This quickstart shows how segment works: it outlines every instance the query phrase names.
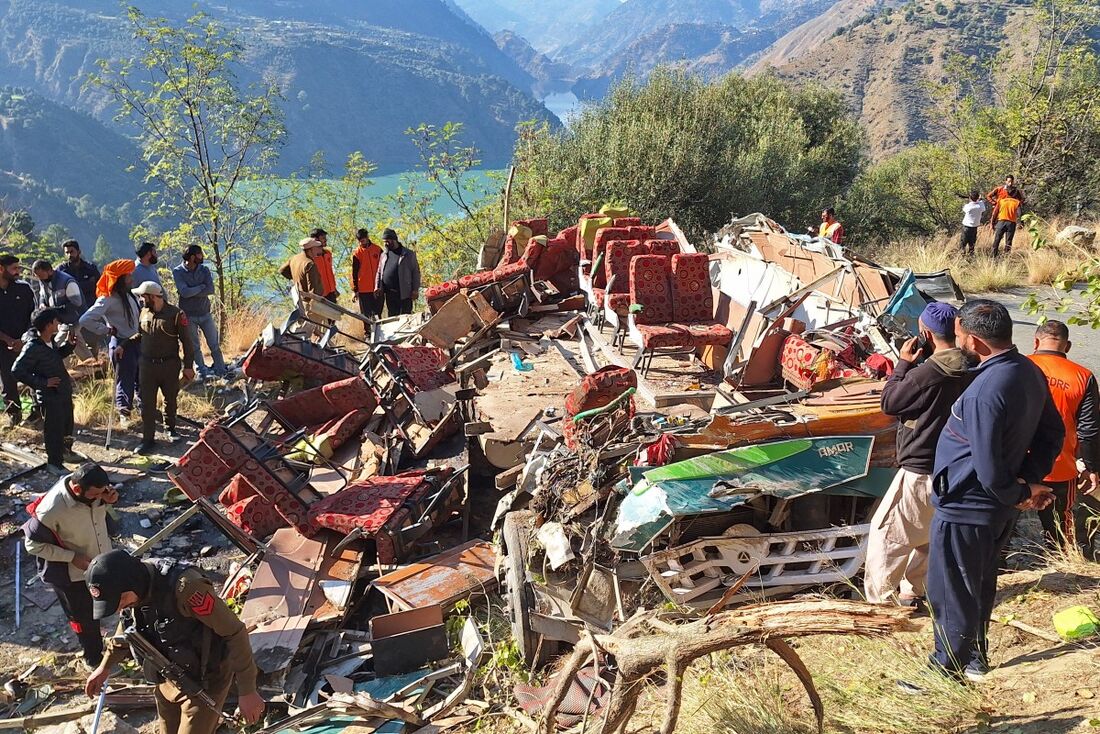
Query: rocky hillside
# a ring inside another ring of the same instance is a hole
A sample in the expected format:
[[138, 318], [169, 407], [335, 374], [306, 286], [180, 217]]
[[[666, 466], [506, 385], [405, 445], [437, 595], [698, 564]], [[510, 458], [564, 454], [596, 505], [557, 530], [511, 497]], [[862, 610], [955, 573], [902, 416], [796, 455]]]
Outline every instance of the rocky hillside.
[[763, 50], [776, 40], [776, 31], [751, 28], [745, 30], [722, 24], [684, 23], [663, 27], [644, 36], [599, 64], [599, 70], [581, 76], [573, 86], [574, 93], [580, 98], [595, 99], [602, 98], [614, 84], [628, 74], [643, 79], [659, 65], [672, 66], [706, 79], [714, 79], [735, 69], [751, 56]]
[[[947, 81], [949, 59], [958, 54], [974, 66], [990, 62], [1001, 50], [1022, 50], [1035, 44], [1036, 25], [1030, 21], [1035, 11], [1027, 0], [997, 0], [980, 4], [956, 0], [912, 0], [906, 3], [860, 0], [843, 0], [822, 17], [809, 22], [780, 40], [753, 65], [751, 73], [771, 72], [784, 79], [806, 83], [819, 83], [842, 92], [867, 131], [872, 156], [881, 157], [913, 142], [937, 137], [936, 110], [929, 98], [929, 86]], [[1011, 73], [1013, 63], [1019, 63], [1019, 53], [1015, 61], [1008, 61], [1003, 73]]]
[[507, 55], [534, 79], [533, 90], [536, 95], [542, 96], [551, 93], [568, 91], [576, 77], [575, 71], [569, 64], [553, 61], [544, 54], [533, 48], [527, 39], [510, 30], [500, 30], [493, 35], [499, 49]]
[[[576, 34], [575, 39], [554, 54], [552, 58], [564, 60], [577, 67], [587, 67], [600, 74], [605, 62], [645, 38], [653, 39], [675, 27], [688, 25], [719, 27], [718, 33], [734, 30], [747, 33], [754, 30], [773, 31], [776, 38], [787, 28], [800, 24], [813, 14], [829, 7], [833, 0], [626, 0], [605, 17]], [[711, 48], [700, 48], [696, 54], [694, 48], [688, 58], [704, 55]]]
[[[415, 151], [402, 132], [422, 122], [462, 121], [467, 127], [467, 141], [480, 147], [487, 162], [500, 165], [510, 157], [516, 123], [530, 119], [552, 119], [548, 112], [527, 93], [534, 79], [498, 48], [490, 35], [447, 0], [327, 0], [323, 3], [304, 0], [218, 0], [199, 6], [239, 30], [247, 52], [243, 79], [273, 75], [283, 83], [289, 142], [281, 160], [284, 171], [303, 167], [316, 150], [323, 150], [330, 161], [341, 161], [349, 151], [360, 149], [385, 172], [408, 168], [415, 159]], [[116, 0], [0, 0], [0, 80], [35, 90], [51, 99], [110, 121], [106, 100], [82, 88], [82, 82], [99, 57], [121, 58], [130, 54], [131, 46]], [[191, 12], [193, 5], [172, 0], [145, 0], [139, 4], [148, 14], [179, 18]]]
[[452, 0], [472, 18], [490, 32], [509, 31], [525, 38], [540, 52], [552, 55], [561, 47], [570, 43], [587, 29], [599, 23], [620, 5], [620, 0], [558, 0], [554, 2], [541, 2], [537, 0]]

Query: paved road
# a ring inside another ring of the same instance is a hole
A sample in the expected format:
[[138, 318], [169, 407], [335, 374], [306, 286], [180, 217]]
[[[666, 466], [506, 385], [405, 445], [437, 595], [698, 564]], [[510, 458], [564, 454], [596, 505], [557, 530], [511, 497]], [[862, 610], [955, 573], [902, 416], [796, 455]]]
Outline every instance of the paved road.
[[[968, 294], [968, 297], [981, 297], [999, 301], [1008, 307], [1014, 321], [1014, 341], [1022, 353], [1028, 354], [1033, 350], [1034, 332], [1038, 323], [1038, 315], [1032, 315], [1023, 311], [1021, 307], [1035, 288], [1018, 288], [1011, 292], [987, 294]], [[1070, 356], [1100, 376], [1100, 330], [1095, 331], [1083, 326], [1070, 326], [1072, 345]], [[1038, 289], [1039, 296], [1051, 295], [1055, 292], [1048, 287]], [[1064, 320], [1070, 314], [1062, 315], [1050, 310], [1049, 317]]]

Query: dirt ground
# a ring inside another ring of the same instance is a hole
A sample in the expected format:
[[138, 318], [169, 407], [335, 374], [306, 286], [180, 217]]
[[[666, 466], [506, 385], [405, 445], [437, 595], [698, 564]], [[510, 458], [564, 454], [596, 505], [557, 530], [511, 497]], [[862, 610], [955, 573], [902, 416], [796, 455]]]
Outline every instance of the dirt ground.
[[[42, 469], [0, 485], [0, 515], [10, 508], [16, 513], [3, 519], [3, 551], [0, 556], [0, 679], [5, 680], [39, 662], [43, 667], [42, 675], [35, 677], [33, 685], [50, 685], [55, 703], [77, 705], [85, 700], [80, 691], [85, 674], [79, 654], [79, 647], [51, 590], [36, 577], [35, 560], [22, 549], [22, 534], [7, 535], [14, 525], [26, 518], [22, 507], [54, 484], [57, 480]], [[125, 430], [114, 427], [111, 448], [105, 448], [106, 430], [78, 428], [73, 451], [102, 464], [121, 486], [115, 517], [117, 524], [116, 547], [134, 548], [179, 514], [187, 505], [165, 503], [165, 492], [172, 486], [165, 475], [145, 472], [147, 461], [133, 453], [140, 442], [140, 423]], [[232, 562], [245, 558], [210, 522], [197, 515], [168, 539], [149, 551], [147, 558], [181, 556], [220, 577]], [[197, 435], [199, 429], [182, 421], [179, 429], [182, 439], [170, 445], [158, 434], [157, 455], [168, 461], [180, 457]], [[41, 433], [21, 427], [4, 430], [3, 440], [34, 452], [41, 452]], [[21, 626], [15, 627], [15, 560], [20, 558], [22, 610]], [[151, 709], [125, 713], [124, 718], [137, 727], [152, 721]], [[113, 619], [103, 625], [104, 633], [111, 634], [116, 627]]]

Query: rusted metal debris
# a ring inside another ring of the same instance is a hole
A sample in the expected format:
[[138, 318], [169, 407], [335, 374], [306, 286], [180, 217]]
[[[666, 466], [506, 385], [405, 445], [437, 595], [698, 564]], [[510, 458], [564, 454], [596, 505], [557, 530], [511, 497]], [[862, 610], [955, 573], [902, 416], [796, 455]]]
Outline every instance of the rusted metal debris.
[[[921, 278], [880, 268], [828, 242], [790, 234], [760, 214], [730, 223], [707, 256], [699, 253], [672, 220], [649, 226], [623, 212], [603, 212], [550, 236], [545, 219], [518, 221], [487, 255], [493, 267], [426, 289], [426, 312], [377, 321], [361, 319], [352, 334], [338, 323], [349, 314], [321, 303], [266, 329], [244, 362], [247, 398], [208, 426], [168, 476], [205, 515], [250, 557], [226, 583], [225, 595], [241, 598], [267, 693], [288, 715], [262, 731], [409, 730], [451, 714], [470, 690], [482, 646], [472, 619], [463, 621], [463, 655], [446, 648], [445, 618], [463, 602], [499, 592], [507, 604], [515, 641], [528, 664], [539, 666], [583, 641], [614, 657], [637, 609], [664, 605], [718, 615], [736, 605], [849, 579], [860, 570], [869, 513], [893, 466], [893, 422], [878, 410], [878, 393], [921, 296]], [[954, 293], [948, 274], [923, 280], [939, 295]], [[614, 711], [630, 707], [611, 695]]]

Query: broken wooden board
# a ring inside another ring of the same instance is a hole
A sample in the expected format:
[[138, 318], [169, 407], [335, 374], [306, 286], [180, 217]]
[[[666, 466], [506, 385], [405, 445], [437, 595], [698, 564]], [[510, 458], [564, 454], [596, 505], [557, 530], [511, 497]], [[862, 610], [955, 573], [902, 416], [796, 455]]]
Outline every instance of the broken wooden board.
[[459, 340], [484, 326], [483, 321], [464, 293], [459, 292], [445, 303], [419, 330], [420, 336], [433, 345], [442, 349], [449, 349]]
[[318, 573], [324, 557], [325, 545], [323, 541], [304, 537], [293, 527], [278, 529], [272, 537], [263, 559], [255, 571], [252, 585], [240, 616], [246, 625], [305, 614], [308, 602], [316, 584]]
[[361, 543], [353, 543], [342, 549], [338, 554], [334, 554], [335, 547], [344, 539], [337, 534], [326, 534], [324, 554], [317, 576], [317, 582], [306, 604], [305, 611], [315, 622], [328, 622], [336, 620], [342, 620], [348, 609], [339, 609], [326, 597], [321, 586], [321, 581], [339, 581], [353, 583], [358, 578], [362, 560]]
[[494, 361], [490, 375], [491, 382], [485, 393], [474, 400], [479, 419], [491, 423], [493, 430], [479, 435], [478, 440], [488, 460], [499, 469], [508, 469], [523, 461], [530, 444], [537, 434], [537, 423], [550, 409], [557, 415], [563, 415], [565, 398], [579, 382], [579, 376], [557, 349], [550, 349], [541, 354], [524, 361], [534, 368], [523, 373], [513, 367], [509, 354], [499, 354]]
[[13, 444], [6, 442], [0, 445], [0, 481], [10, 481], [36, 470], [41, 467], [46, 465], [47, 461], [46, 457], [23, 449]]
[[475, 592], [491, 590], [496, 584], [494, 572], [496, 556], [491, 544], [484, 541], [475, 540], [380, 577], [373, 584], [387, 599], [396, 610], [403, 611], [437, 604], [445, 609]]
[[273, 673], [287, 668], [297, 652], [303, 635], [311, 619], [310, 615], [296, 615], [262, 623], [249, 633], [249, 641], [257, 668], [264, 673]]

